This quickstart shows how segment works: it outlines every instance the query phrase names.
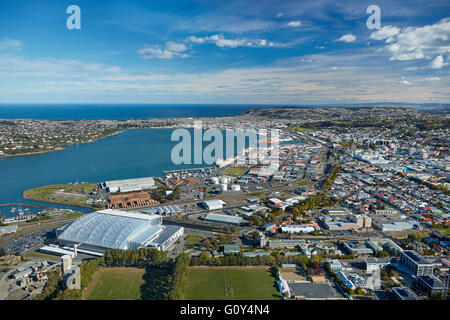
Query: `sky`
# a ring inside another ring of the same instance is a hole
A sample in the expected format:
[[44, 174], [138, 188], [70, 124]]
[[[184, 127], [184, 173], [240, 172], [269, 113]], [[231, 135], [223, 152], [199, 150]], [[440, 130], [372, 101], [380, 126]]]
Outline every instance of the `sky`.
[[[0, 103], [188, 103], [317, 105], [324, 104], [350, 104], [380, 102], [450, 103], [450, 2], [446, 0], [377, 1], [373, 0], [340, 1], [330, 0], [283, 1], [213, 0], [184, 1], [118, 0], [99, 1], [79, 0], [0, 0]], [[369, 29], [366, 22], [371, 14], [366, 11], [371, 4], [380, 7], [380, 29]], [[80, 7], [80, 29], [69, 29], [66, 23], [72, 12], [65, 12], [71, 4]]]

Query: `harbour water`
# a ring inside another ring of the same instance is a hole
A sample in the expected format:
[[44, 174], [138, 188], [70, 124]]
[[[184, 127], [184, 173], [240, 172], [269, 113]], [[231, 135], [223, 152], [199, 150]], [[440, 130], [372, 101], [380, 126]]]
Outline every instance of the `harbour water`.
[[[178, 142], [170, 140], [172, 129], [141, 129], [124, 131], [118, 134], [90, 143], [70, 146], [60, 151], [24, 156], [0, 158], [0, 203], [25, 203], [64, 208], [74, 208], [69, 206], [45, 203], [22, 199], [22, 192], [27, 189], [45, 185], [87, 182], [91, 183], [109, 180], [151, 176], [161, 176], [165, 170], [173, 170], [209, 166], [209, 164], [187, 164], [175, 165], [171, 160], [171, 150]], [[18, 214], [11, 212], [2, 212], [7, 218]], [[91, 211], [83, 208], [75, 208], [79, 211]]]

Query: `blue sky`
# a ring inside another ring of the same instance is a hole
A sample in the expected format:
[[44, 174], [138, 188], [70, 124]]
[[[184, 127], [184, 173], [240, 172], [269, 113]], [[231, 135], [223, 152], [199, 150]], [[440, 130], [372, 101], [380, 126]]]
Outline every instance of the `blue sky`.
[[[0, 5], [0, 103], [44, 103], [221, 103], [288, 104], [324, 104], [393, 101], [450, 103], [450, 4], [447, 0], [427, 1], [337, 1], [331, 0], [285, 1], [205, 1], [81, 1], [1, 0]], [[68, 30], [66, 26], [66, 8], [73, 3], [81, 8], [81, 30]], [[366, 8], [373, 3], [381, 8], [381, 30], [368, 30]]]

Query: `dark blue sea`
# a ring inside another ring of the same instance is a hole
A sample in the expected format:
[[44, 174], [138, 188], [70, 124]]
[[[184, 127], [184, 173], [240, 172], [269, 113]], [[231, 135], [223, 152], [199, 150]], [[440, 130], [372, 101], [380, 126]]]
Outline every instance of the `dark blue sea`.
[[266, 108], [272, 106], [266, 105], [225, 105], [217, 104], [213, 105], [207, 104], [196, 105], [188, 104], [117, 104], [0, 104], [0, 119], [24, 118], [46, 120], [98, 119], [119, 119], [142, 118], [163, 118], [186, 117], [213, 117], [234, 116], [255, 108]]

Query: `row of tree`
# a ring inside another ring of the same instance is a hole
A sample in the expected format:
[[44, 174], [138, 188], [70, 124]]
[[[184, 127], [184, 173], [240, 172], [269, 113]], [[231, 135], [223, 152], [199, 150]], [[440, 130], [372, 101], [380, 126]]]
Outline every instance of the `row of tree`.
[[212, 266], [273, 266], [280, 265], [284, 263], [292, 264], [296, 264], [302, 267], [306, 271], [308, 267], [312, 267], [314, 262], [321, 262], [323, 258], [321, 255], [316, 255], [309, 258], [305, 255], [283, 255], [279, 252], [276, 251], [271, 253], [271, 255], [261, 255], [253, 257], [245, 256], [241, 253], [237, 255], [231, 255], [216, 257], [210, 256], [205, 252], [196, 257], [192, 257], [190, 263], [191, 266], [203, 265]]
[[323, 190], [329, 190], [333, 184], [337, 174], [338, 172], [339, 174], [340, 170], [337, 164], [334, 164], [329, 174], [325, 180], [323, 181], [322, 186], [321, 186]]
[[187, 275], [188, 267], [190, 263], [190, 258], [188, 254], [183, 253], [178, 256], [175, 261], [175, 266], [174, 264], [172, 279], [168, 297], [169, 300], [181, 300], [184, 295], [184, 291], [187, 281]]
[[109, 267], [146, 267], [152, 265], [159, 265], [166, 261], [167, 261], [167, 251], [160, 251], [156, 249], [148, 248], [139, 248], [141, 249], [131, 250], [111, 249], [106, 251], [103, 257], [103, 265]]

